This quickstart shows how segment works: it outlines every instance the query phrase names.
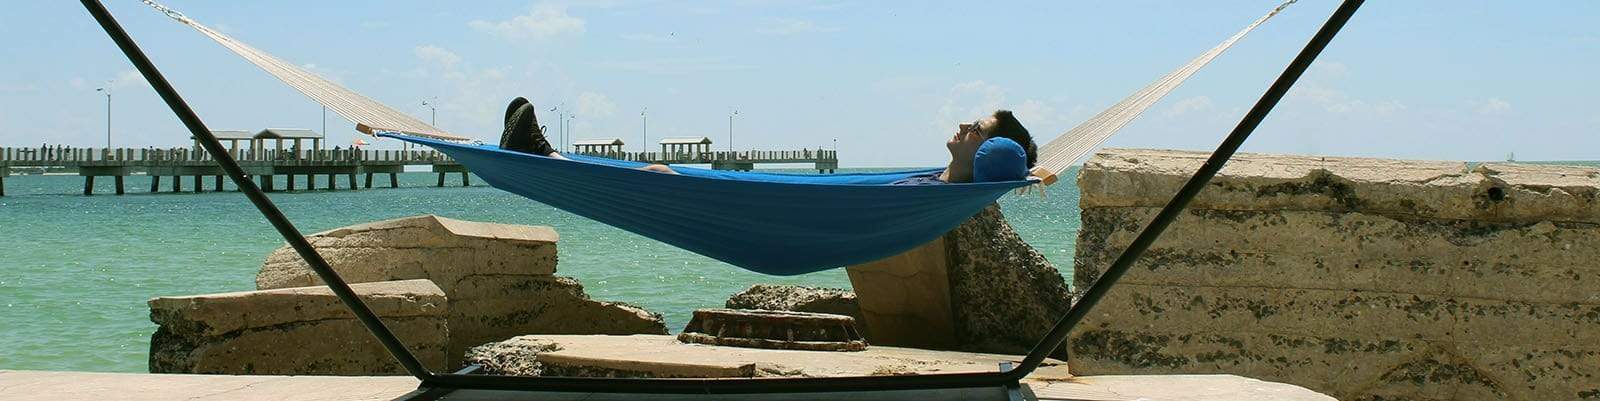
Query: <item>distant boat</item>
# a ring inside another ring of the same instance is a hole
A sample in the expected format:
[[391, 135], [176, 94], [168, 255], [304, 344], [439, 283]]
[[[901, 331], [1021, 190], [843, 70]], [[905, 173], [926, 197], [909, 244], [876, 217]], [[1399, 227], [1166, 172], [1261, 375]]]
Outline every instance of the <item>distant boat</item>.
[[1515, 162], [1515, 156], [1514, 152], [1509, 152], [1506, 157], [1506, 161], [1509, 162]]

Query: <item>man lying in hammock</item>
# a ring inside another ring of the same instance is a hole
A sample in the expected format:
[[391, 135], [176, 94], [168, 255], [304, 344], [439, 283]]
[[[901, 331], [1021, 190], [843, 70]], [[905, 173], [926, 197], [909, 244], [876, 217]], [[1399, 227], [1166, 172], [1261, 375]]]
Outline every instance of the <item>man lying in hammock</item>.
[[[990, 115], [969, 123], [960, 124], [956, 132], [946, 144], [952, 159], [944, 170], [912, 176], [895, 182], [891, 185], [935, 185], [948, 183], [1010, 181], [1026, 179], [1037, 158], [1036, 147], [1030, 134], [1009, 110], [998, 110]], [[502, 149], [566, 159], [550, 145], [537, 121], [535, 108], [525, 98], [519, 97], [511, 101], [506, 113], [505, 128], [499, 145]], [[638, 168], [642, 170], [671, 174], [679, 174], [667, 165], [656, 164]]]

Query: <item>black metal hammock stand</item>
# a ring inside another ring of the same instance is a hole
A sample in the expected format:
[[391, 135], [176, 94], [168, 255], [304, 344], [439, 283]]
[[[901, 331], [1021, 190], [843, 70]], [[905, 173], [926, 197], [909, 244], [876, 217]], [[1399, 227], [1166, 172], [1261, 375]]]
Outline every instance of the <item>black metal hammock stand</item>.
[[743, 394], [848, 392], [943, 389], [1004, 389], [1010, 399], [1020, 399], [1019, 381], [1039, 367], [1050, 351], [1056, 349], [1073, 329], [1105, 295], [1230, 158], [1365, 1], [1345, 0], [1198, 170], [1060, 320], [1014, 368], [1008, 362], [994, 372], [852, 377], [715, 379], [697, 378], [613, 378], [492, 376], [430, 372], [338, 275], [255, 183], [246, 176], [237, 163], [136, 44], [98, 0], [80, 0], [85, 7], [206, 150], [279, 233], [404, 368], [422, 382], [415, 398], [434, 398], [457, 389], [557, 392], [664, 394]]

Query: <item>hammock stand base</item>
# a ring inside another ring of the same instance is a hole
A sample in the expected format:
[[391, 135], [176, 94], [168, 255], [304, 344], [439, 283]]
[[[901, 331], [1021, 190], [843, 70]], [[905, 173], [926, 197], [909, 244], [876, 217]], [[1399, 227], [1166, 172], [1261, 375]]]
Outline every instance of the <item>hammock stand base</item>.
[[748, 394], [882, 392], [946, 389], [996, 390], [995, 399], [1022, 400], [1020, 381], [1040, 365], [1050, 351], [1056, 349], [1071, 331], [1221, 168], [1355, 12], [1365, 0], [1345, 0], [1211, 156], [1126, 249], [1017, 366], [1002, 364], [997, 372], [817, 378], [751, 378], [747, 379], [531, 377], [473, 375], [473, 366], [453, 373], [431, 373], [357, 295], [243, 170], [99, 0], [80, 0], [106, 33], [252, 203], [407, 372], [421, 381], [420, 389], [401, 399], [418, 400], [440, 399], [456, 390], [495, 390], [533, 392], [616, 394]]

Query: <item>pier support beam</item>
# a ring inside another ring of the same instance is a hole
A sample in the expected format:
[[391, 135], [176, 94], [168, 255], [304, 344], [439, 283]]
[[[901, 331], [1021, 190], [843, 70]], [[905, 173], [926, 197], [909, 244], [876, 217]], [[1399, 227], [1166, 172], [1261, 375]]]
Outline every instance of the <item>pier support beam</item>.
[[219, 192], [224, 191], [224, 177], [220, 175], [215, 176], [215, 186], [214, 191]]
[[314, 174], [306, 174], [307, 188], [308, 191], [312, 191], [316, 190], [315, 179]]
[[115, 195], [125, 195], [124, 176], [120, 175], [114, 176], [115, 190]]
[[365, 188], [369, 189], [372, 188], [373, 178], [374, 173], [365, 173]]
[[445, 183], [445, 173], [441, 172], [437, 174], [437, 187], [443, 187]]
[[199, 175], [195, 175], [193, 178], [195, 187], [193, 191], [196, 193], [203, 193], [203, 177]]
[[83, 195], [87, 196], [91, 196], [93, 195], [92, 191], [95, 177], [93, 175], [85, 176], [85, 182], [83, 191]]
[[4, 188], [4, 184], [5, 178], [9, 173], [0, 169], [0, 197], [5, 196]]
[[348, 179], [348, 183], [351, 190], [355, 190], [359, 188], [357, 185], [356, 177], [356, 173], [351, 173], [347, 175]]
[[465, 187], [470, 186], [469, 172], [461, 172], [462, 186]]
[[336, 174], [327, 174], [327, 186], [329, 190], [337, 190], [336, 182], [335, 177], [336, 179]]
[[295, 186], [296, 180], [294, 174], [286, 174], [287, 180], [286, 191], [295, 191]]
[[172, 185], [172, 192], [177, 193], [182, 191], [181, 182], [182, 182], [181, 177], [182, 176], [174, 175]]
[[390, 188], [398, 188], [397, 174], [398, 173], [389, 173], [389, 176]]
[[264, 192], [274, 192], [274, 176], [270, 174], [259, 175], [260, 185]]
[[160, 177], [162, 176], [153, 174], [150, 175], [151, 179], [151, 186], [150, 193], [159, 193]]

